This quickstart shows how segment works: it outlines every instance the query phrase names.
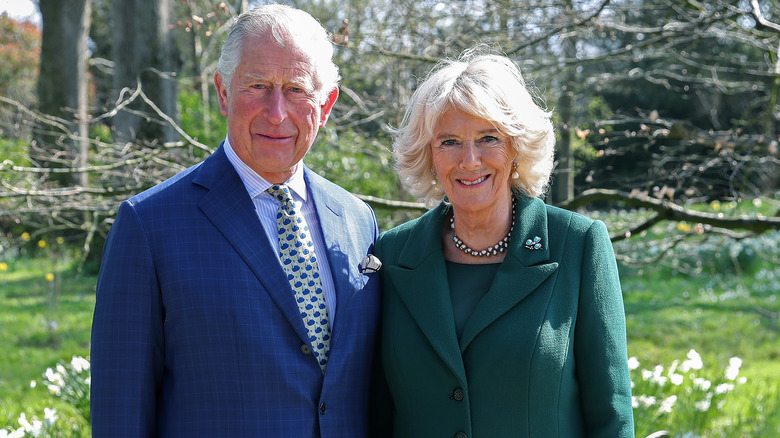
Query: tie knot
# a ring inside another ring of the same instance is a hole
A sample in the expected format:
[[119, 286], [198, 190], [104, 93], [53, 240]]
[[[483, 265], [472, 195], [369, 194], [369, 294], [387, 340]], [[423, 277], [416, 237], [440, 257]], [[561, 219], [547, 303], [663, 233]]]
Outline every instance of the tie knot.
[[273, 185], [266, 190], [280, 202], [280, 209], [284, 211], [288, 214], [293, 214], [294, 206], [289, 188], [285, 185]]
[[273, 185], [267, 189], [268, 192], [281, 202], [288, 202], [291, 198], [289, 188], [285, 185]]

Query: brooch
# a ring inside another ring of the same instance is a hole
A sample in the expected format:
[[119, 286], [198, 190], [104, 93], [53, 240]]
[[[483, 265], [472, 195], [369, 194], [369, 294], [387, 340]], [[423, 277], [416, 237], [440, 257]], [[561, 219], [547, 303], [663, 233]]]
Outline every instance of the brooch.
[[536, 236], [532, 239], [528, 238], [525, 242], [525, 247], [526, 249], [537, 250], [542, 249], [541, 238], [538, 236]]

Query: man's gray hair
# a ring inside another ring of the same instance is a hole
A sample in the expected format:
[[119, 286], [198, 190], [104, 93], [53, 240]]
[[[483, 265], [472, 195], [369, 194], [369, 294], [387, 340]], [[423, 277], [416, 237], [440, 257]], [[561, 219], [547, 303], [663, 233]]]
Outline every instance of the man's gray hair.
[[223, 44], [217, 67], [217, 71], [221, 76], [226, 88], [229, 92], [233, 76], [241, 60], [243, 43], [250, 37], [259, 36], [271, 36], [283, 47], [287, 41], [292, 41], [305, 53], [310, 57], [315, 70], [313, 74], [319, 103], [324, 103], [329, 93], [338, 86], [340, 78], [339, 70], [333, 61], [333, 46], [328, 33], [316, 19], [304, 11], [280, 4], [269, 4], [250, 9], [239, 16]]

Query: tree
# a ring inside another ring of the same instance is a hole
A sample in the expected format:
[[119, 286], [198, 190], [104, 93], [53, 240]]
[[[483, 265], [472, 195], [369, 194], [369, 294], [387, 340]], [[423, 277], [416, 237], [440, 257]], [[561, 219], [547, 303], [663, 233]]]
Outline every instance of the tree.
[[[39, 4], [43, 26], [41, 47], [40, 70], [38, 81], [38, 107], [40, 112], [59, 120], [58, 129], [50, 125], [39, 124], [35, 134], [36, 141], [30, 152], [31, 158], [42, 163], [45, 167], [47, 163], [55, 167], [66, 167], [81, 168], [87, 164], [88, 146], [83, 140], [87, 137], [87, 37], [90, 25], [90, 0], [40, 0]], [[87, 185], [87, 175], [84, 171], [72, 174], [64, 173], [59, 175], [58, 181], [66, 186], [74, 183], [83, 187]]]
[[[170, 142], [178, 139], [177, 135], [167, 122], [151, 115], [150, 105], [157, 105], [162, 112], [173, 120], [177, 120], [177, 74], [179, 66], [178, 52], [173, 44], [171, 0], [127, 0], [112, 3], [113, 33], [113, 82], [118, 101], [125, 99], [129, 100], [113, 119], [115, 134], [120, 141], [132, 141], [136, 139], [154, 142]], [[149, 96], [151, 102], [141, 101], [133, 91], [144, 90], [145, 95]]]

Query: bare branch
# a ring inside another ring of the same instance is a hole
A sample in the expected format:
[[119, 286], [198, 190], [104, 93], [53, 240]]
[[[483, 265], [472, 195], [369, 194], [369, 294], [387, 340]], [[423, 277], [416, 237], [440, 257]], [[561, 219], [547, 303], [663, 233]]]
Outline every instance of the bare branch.
[[631, 194], [614, 190], [598, 189], [591, 189], [582, 193], [571, 200], [558, 204], [562, 209], [575, 210], [591, 203], [599, 201], [612, 201], [627, 205], [656, 211], [663, 220], [674, 221], [686, 221], [730, 229], [743, 229], [759, 233], [771, 230], [780, 230], [780, 217], [750, 217], [746, 216], [734, 217], [728, 217], [722, 214], [715, 214], [691, 210], [667, 200], [663, 199], [656, 199], [643, 194]]
[[393, 209], [395, 210], [400, 209], [421, 210], [425, 211], [427, 209], [424, 203], [418, 202], [413, 202], [390, 200], [368, 195], [355, 194], [355, 196], [366, 202], [373, 207], [382, 208]]
[[760, 6], [758, 3], [758, 0], [751, 0], [751, 4], [754, 15], [758, 23], [764, 26], [774, 30], [780, 33], [780, 25], [769, 21], [764, 17], [761, 11]]

